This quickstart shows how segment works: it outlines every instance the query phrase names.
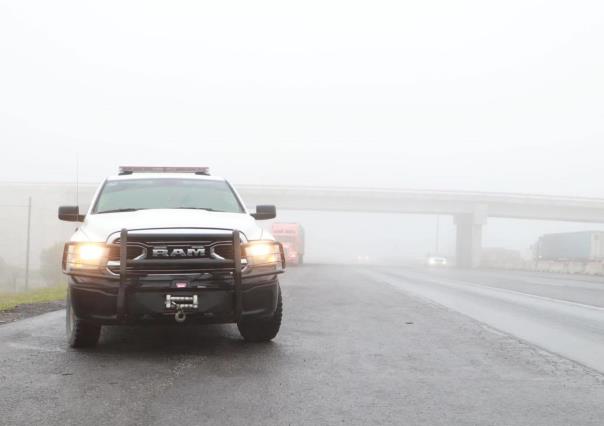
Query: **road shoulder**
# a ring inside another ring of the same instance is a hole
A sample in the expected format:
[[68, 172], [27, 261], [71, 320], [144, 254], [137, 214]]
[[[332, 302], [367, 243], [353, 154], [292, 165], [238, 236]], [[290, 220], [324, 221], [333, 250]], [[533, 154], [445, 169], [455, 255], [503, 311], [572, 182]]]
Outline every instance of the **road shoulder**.
[[59, 310], [65, 308], [65, 300], [58, 300], [56, 301], [21, 304], [12, 308], [0, 311], [0, 325], [14, 322], [20, 320], [40, 315], [46, 313]]

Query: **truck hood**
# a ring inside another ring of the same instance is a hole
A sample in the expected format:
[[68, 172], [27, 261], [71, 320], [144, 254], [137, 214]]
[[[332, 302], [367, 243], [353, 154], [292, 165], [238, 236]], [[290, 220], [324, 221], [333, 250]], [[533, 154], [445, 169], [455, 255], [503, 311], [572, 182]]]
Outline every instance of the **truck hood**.
[[111, 234], [125, 228], [129, 230], [157, 228], [210, 228], [237, 229], [244, 233], [248, 240], [272, 239], [271, 235], [263, 230], [250, 215], [242, 213], [233, 213], [213, 212], [201, 210], [171, 209], [151, 209], [129, 212], [109, 213], [88, 215], [84, 222], [74, 235], [71, 241], [105, 242]]

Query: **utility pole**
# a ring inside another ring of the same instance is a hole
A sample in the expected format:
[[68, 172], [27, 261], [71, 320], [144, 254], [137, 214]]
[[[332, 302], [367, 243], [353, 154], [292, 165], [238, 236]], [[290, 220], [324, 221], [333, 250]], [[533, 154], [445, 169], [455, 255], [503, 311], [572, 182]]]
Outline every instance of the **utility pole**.
[[76, 166], [75, 187], [75, 205], [79, 207], [79, 153], [76, 153]]
[[30, 255], [30, 247], [31, 225], [31, 217], [32, 201], [31, 196], [28, 199], [27, 225], [26, 242], [25, 277], [25, 287], [26, 292], [28, 290], [29, 282]]
[[440, 217], [441, 216], [437, 215], [436, 222], [436, 227], [435, 246], [435, 255], [439, 255], [440, 250], [439, 249], [439, 238], [440, 230], [439, 221]]

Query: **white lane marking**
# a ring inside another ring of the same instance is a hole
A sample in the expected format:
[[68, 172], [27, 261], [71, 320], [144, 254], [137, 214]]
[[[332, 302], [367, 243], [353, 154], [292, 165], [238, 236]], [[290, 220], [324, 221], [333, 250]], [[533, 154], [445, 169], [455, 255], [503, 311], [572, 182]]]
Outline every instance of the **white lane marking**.
[[472, 282], [464, 281], [458, 279], [452, 280], [444, 280], [427, 275], [405, 271], [398, 275], [396, 271], [388, 270], [387, 273], [405, 278], [409, 278], [409, 275], [414, 276], [419, 279], [432, 282], [438, 284], [453, 287], [453, 286], [464, 287], [473, 287], [479, 290], [488, 289], [497, 292], [513, 294], [549, 302], [564, 304], [570, 306], [584, 308], [604, 312], [604, 307], [576, 302], [528, 293], [522, 292], [515, 290], [508, 289], [486, 285], [478, 284]]
[[[454, 281], [447, 281], [440, 279], [435, 279], [421, 274], [404, 271], [396, 271], [394, 272], [382, 272], [382, 274], [393, 279], [403, 279], [409, 284], [415, 286], [420, 286], [415, 290], [415, 294], [431, 290], [422, 288], [421, 285], [411, 282], [415, 279], [422, 280], [446, 288], [460, 290], [469, 294], [473, 294], [482, 297], [500, 300], [515, 305], [521, 305], [532, 310], [539, 309], [543, 311], [549, 312], [553, 311], [588, 322], [590, 327], [597, 325], [603, 334], [604, 332], [604, 308], [600, 307], [544, 297], [505, 289], [477, 284]], [[389, 283], [392, 285], [402, 287], [402, 283]], [[450, 306], [448, 303], [442, 303], [446, 306]]]
[[397, 274], [373, 271], [362, 271], [374, 280], [378, 277], [391, 286], [410, 295], [426, 299], [502, 331], [599, 371], [604, 373], [604, 316], [600, 309], [596, 309], [562, 303], [482, 288], [478, 285], [469, 286], [458, 284], [442, 284], [426, 279], [423, 283], [414, 281], [413, 274], [401, 271]]
[[553, 287], [570, 289], [574, 289], [578, 288], [588, 290], [604, 290], [604, 280], [598, 281], [591, 281], [581, 280], [569, 275], [546, 276], [548, 277], [514, 273], [513, 270], [510, 274], [492, 270], [490, 271], [476, 271], [476, 275], [485, 278], [494, 278], [494, 277], [510, 279], [511, 278], [518, 282], [549, 287]]

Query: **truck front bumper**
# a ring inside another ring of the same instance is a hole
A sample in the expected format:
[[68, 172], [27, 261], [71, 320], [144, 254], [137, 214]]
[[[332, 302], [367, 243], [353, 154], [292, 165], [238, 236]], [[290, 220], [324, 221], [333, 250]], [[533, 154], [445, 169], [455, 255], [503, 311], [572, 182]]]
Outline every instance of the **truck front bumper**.
[[[161, 260], [127, 260], [128, 229], [121, 229], [119, 251], [119, 276], [69, 271], [69, 293], [71, 306], [75, 315], [80, 319], [101, 325], [175, 321], [180, 322], [187, 321], [199, 323], [222, 323], [237, 322], [248, 317], [270, 317], [276, 312], [280, 290], [277, 275], [284, 271], [285, 261], [281, 245], [275, 242], [280, 248], [281, 268], [268, 263], [251, 265], [244, 269], [241, 260], [240, 231], [229, 230], [234, 255], [232, 260], [212, 261], [214, 268], [206, 267], [203, 273], [142, 273], [132, 268], [139, 264], [163, 264]], [[188, 262], [208, 266], [207, 258]]]
[[[94, 278], [69, 277], [69, 291], [72, 308], [78, 318], [98, 324], [105, 325], [174, 322], [178, 307], [166, 307], [166, 296], [179, 297], [191, 297], [196, 295], [197, 307], [181, 309], [186, 315], [186, 322], [197, 323], [231, 323], [247, 317], [271, 317], [276, 309], [280, 289], [278, 279], [274, 276], [262, 281], [256, 281], [252, 284], [244, 284], [241, 288], [241, 311], [238, 315], [235, 309], [235, 288], [223, 283], [207, 283], [203, 284], [164, 277], [161, 281], [140, 279], [136, 285], [127, 287], [125, 297], [124, 316], [118, 313], [118, 303], [119, 281]], [[176, 288], [174, 284], [187, 282], [187, 288]]]

